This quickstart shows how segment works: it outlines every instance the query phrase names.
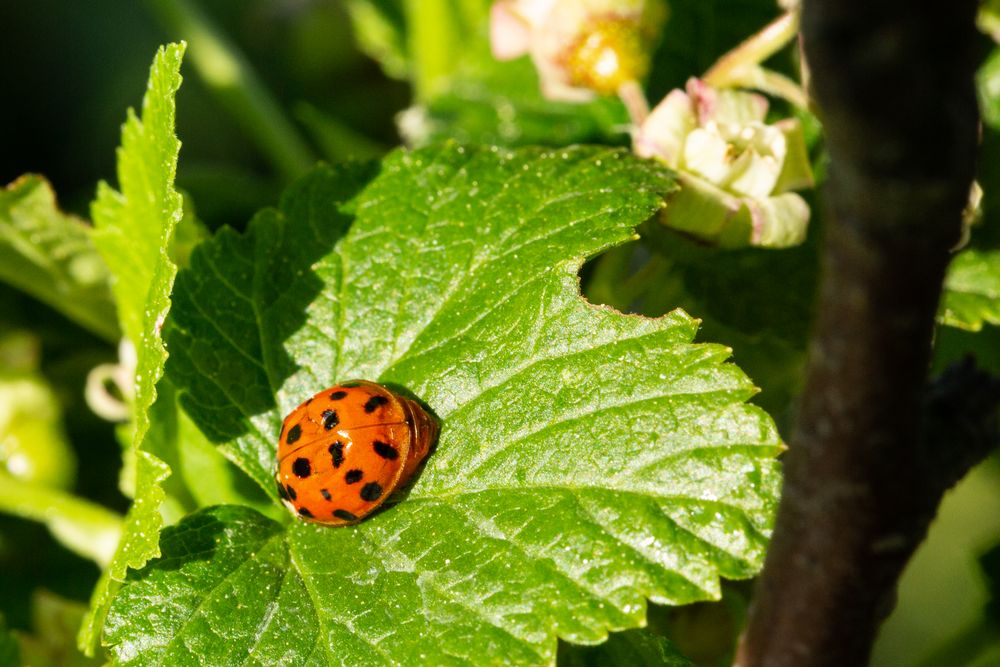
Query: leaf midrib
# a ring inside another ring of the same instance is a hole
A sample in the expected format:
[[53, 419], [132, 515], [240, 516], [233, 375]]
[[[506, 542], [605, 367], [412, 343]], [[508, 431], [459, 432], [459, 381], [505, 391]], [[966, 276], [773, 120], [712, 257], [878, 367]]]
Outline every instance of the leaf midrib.
[[258, 548], [251, 550], [250, 557], [243, 560], [236, 567], [215, 583], [207, 593], [201, 597], [198, 604], [185, 619], [175, 634], [163, 647], [159, 654], [158, 659], [154, 664], [158, 666], [164, 665], [167, 652], [181, 639], [186, 636], [186, 631], [194, 620], [198, 617], [207, 603], [216, 599], [216, 592], [227, 582], [255, 560], [257, 560], [258, 555], [270, 548], [275, 540], [279, 540], [279, 548], [285, 545], [284, 532], [279, 530], [262, 542]]
[[546, 423], [539, 428], [506, 440], [499, 448], [492, 451], [486, 456], [469, 462], [471, 467], [464, 470], [462, 475], [466, 479], [473, 476], [492, 460], [508, 452], [515, 446], [540, 436], [551, 430], [595, 416], [610, 412], [618, 412], [628, 407], [652, 403], [663, 400], [670, 401], [681, 397], [718, 395], [723, 396], [740, 393], [738, 389], [719, 389], [712, 391], [691, 392], [682, 391], [665, 393], [654, 396], [613, 404], [604, 405], [599, 408], [583, 412], [572, 413], [568, 417]]
[[[293, 539], [287, 539], [289, 559], [305, 588], [316, 617], [319, 628], [328, 636], [331, 629], [327, 622], [336, 622], [328, 616], [320, 613], [322, 607], [319, 603], [320, 595], [313, 587], [314, 579], [309, 572], [304, 569], [297, 556], [295, 547], [299, 543]], [[349, 623], [341, 621], [335, 623], [370, 646], [385, 660], [386, 664], [393, 665], [397, 664], [378, 644], [356, 630]], [[324, 642], [325, 651], [329, 656], [329, 646]], [[282, 534], [290, 536], [286, 529]], [[357, 533], [363, 535], [361, 531]]]

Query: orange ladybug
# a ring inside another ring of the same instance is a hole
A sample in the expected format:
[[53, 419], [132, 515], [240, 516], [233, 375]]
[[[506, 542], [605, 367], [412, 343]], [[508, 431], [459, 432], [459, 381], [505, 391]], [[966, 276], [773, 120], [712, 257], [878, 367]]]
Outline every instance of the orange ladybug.
[[343, 383], [317, 393], [286, 416], [279, 434], [277, 480], [279, 494], [289, 510], [308, 521], [331, 525], [347, 525], [360, 521], [383, 503], [392, 492], [406, 484], [426, 458], [438, 433], [438, 424], [415, 402], [373, 382], [358, 380]]

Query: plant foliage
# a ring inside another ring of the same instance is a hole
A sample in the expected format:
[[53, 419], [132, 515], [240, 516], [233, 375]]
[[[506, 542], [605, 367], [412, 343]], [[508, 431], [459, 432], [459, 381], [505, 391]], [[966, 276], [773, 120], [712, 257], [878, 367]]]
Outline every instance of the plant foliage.
[[760, 568], [776, 496], [778, 437], [769, 416], [745, 402], [756, 390], [718, 345], [692, 343], [697, 324], [681, 311], [653, 320], [590, 305], [579, 296], [577, 272], [585, 257], [632, 238], [634, 226], [655, 211], [671, 182], [666, 171], [616, 150], [576, 148], [563, 151], [475, 149], [448, 146], [393, 154], [377, 168], [319, 169], [295, 184], [278, 209], [260, 213], [244, 235], [224, 231], [197, 249], [178, 278], [168, 333], [168, 372], [194, 422], [273, 497], [274, 441], [283, 415], [315, 390], [349, 378], [371, 378], [408, 391], [425, 401], [443, 425], [437, 450], [404, 500], [354, 527], [334, 529], [268, 519], [246, 508], [229, 506], [201, 511], [164, 532], [161, 557], [130, 577], [108, 615], [107, 640], [118, 659], [127, 664], [207, 662], [230, 665], [251, 655], [264, 662], [437, 663], [466, 660], [533, 664], [553, 662], [557, 637], [579, 642], [601, 641], [608, 631], [643, 625], [646, 599], [675, 604], [719, 597], [719, 577], [745, 578]]

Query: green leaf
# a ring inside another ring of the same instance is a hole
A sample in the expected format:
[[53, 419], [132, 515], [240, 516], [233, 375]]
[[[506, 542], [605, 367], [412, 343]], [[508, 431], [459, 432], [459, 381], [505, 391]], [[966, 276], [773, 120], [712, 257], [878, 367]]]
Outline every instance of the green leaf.
[[813, 316], [813, 298], [818, 278], [818, 239], [821, 235], [818, 225], [813, 225], [805, 244], [785, 249], [737, 248], [733, 249], [704, 246], [656, 223], [642, 226], [643, 242], [657, 252], [653, 261], [662, 267], [646, 280], [645, 292], [634, 307], [646, 315], [657, 316], [679, 306], [702, 321], [702, 337], [728, 345], [735, 351], [735, 362], [752, 376], [762, 391], [754, 400], [783, 424], [782, 417], [790, 417], [792, 403], [800, 393], [810, 324]]
[[266, 515], [280, 516], [269, 498], [254, 481], [224, 456], [205, 436], [177, 404], [175, 388], [163, 377], [157, 386], [157, 399], [150, 411], [151, 426], [143, 443], [142, 451], [167, 465], [171, 474], [163, 480], [161, 487], [168, 505], [160, 508], [160, 512], [168, 522], [179, 520], [183, 515], [203, 507], [227, 503], [249, 505]]
[[[127, 568], [138, 568], [158, 552], [157, 536], [162, 522], [159, 509], [166, 495], [160, 484], [170, 473], [169, 466], [145, 449], [146, 437], [150, 430], [150, 412], [157, 396], [156, 388], [167, 355], [159, 333], [170, 306], [170, 295], [177, 269], [170, 256], [175, 228], [182, 216], [182, 197], [173, 187], [180, 145], [174, 133], [175, 95], [181, 83], [179, 71], [185, 45], [175, 44], [159, 49], [152, 66], [140, 120], [131, 109], [122, 130], [122, 144], [117, 153], [120, 193], [102, 181], [91, 212], [95, 222], [94, 243], [111, 271], [123, 332], [136, 349], [137, 361], [133, 404], [132, 453], [136, 462], [134, 502], [127, 515], [122, 537], [109, 567], [110, 581], [99, 584], [94, 598], [108, 600], [116, 582], [123, 582]], [[107, 606], [96, 604], [83, 628], [81, 645], [91, 649]]]
[[71, 487], [76, 476], [76, 456], [66, 437], [59, 400], [45, 376], [34, 370], [25, 372], [9, 371], [0, 362], [0, 470], [26, 482], [31, 482], [44, 486], [65, 489]]
[[106, 340], [116, 341], [119, 335], [114, 304], [109, 287], [109, 273], [103, 261], [94, 248], [89, 235], [89, 228], [82, 220], [59, 211], [51, 185], [42, 177], [27, 174], [0, 192], [0, 279], [34, 296]]
[[449, 77], [464, 64], [471, 49], [484, 43], [486, 23], [489, 12], [489, 0], [349, 0], [347, 6], [360, 47], [379, 62], [387, 74], [399, 78], [408, 78], [413, 86], [417, 99], [426, 99], [434, 93], [447, 89]]
[[372, 168], [319, 169], [290, 189], [278, 210], [260, 213], [243, 236], [226, 230], [198, 248], [178, 278], [167, 336], [170, 375], [191, 418], [273, 497], [274, 440], [283, 415], [304, 398], [342, 378], [369, 378], [407, 389], [426, 402], [443, 424], [437, 449], [404, 501], [352, 528], [331, 529], [290, 520], [284, 526], [240, 506], [204, 510], [162, 533], [162, 557], [131, 576], [108, 616], [106, 641], [123, 664], [234, 664], [252, 656], [263, 663], [436, 664], [467, 661], [518, 664], [552, 664], [558, 638], [591, 644], [644, 622], [646, 598], [670, 605], [719, 597], [719, 577], [747, 578], [761, 566], [777, 495], [779, 438], [768, 415], [745, 402], [756, 390], [722, 346], [692, 343], [697, 324], [681, 311], [653, 320], [592, 306], [580, 298], [577, 273], [584, 258], [634, 237], [634, 226], [656, 212], [672, 182], [662, 168], [611, 149], [573, 148], [562, 151], [466, 149], [451, 145], [389, 156], [372, 179]]
[[0, 471], [0, 511], [44, 523], [58, 540], [69, 549], [79, 555], [93, 560], [100, 565], [106, 565], [110, 559], [121, 532], [121, 517], [104, 507], [77, 496], [37, 483], [24, 482]]
[[345, 4], [350, 16], [359, 47], [372, 58], [379, 62], [386, 74], [400, 79], [406, 78], [410, 70], [407, 53], [404, 11], [402, 0], [347, 0]]
[[79, 643], [81, 649], [88, 655], [93, 655], [108, 610], [116, 592], [128, 569], [141, 567], [151, 558], [159, 554], [158, 535], [163, 522], [159, 510], [166, 496], [161, 484], [169, 474], [169, 467], [147, 452], [138, 450], [136, 462], [136, 480], [135, 497], [124, 522], [121, 537], [108, 569], [103, 572], [92, 594], [90, 611], [80, 628]]
[[[338, 311], [326, 309], [321, 301], [309, 307], [324, 286], [312, 271], [302, 270], [324, 259], [350, 224], [350, 216], [337, 210], [337, 204], [352, 198], [371, 177], [377, 165], [349, 163], [334, 170], [324, 167], [295, 183], [283, 199], [283, 211], [265, 210], [252, 221], [246, 236], [225, 227], [192, 254], [190, 269], [180, 272], [174, 294], [174, 314], [168, 319], [164, 335], [171, 353], [166, 372], [178, 390], [181, 405], [210, 440], [222, 444], [222, 450], [275, 499], [271, 472], [273, 452], [271, 438], [281, 420], [275, 409], [275, 391], [296, 370], [292, 359], [282, 350], [282, 342], [301, 337], [301, 346], [315, 346], [315, 330], [299, 332], [309, 315], [313, 326], [331, 327]], [[319, 382], [306, 374], [301, 380], [299, 394]], [[330, 342], [317, 351], [316, 363], [322, 364]], [[337, 270], [338, 256], [327, 258], [328, 270]], [[290, 410], [295, 399], [290, 397], [282, 408]]]
[[182, 199], [173, 186], [180, 144], [174, 133], [174, 96], [180, 84], [179, 67], [184, 48], [181, 44], [159, 49], [151, 71], [147, 92], [143, 100], [141, 121], [130, 108], [122, 132], [122, 144], [117, 151], [120, 192], [101, 181], [91, 212], [94, 222], [93, 241], [113, 276], [112, 285], [125, 335], [138, 348], [148, 333], [148, 320], [163, 316], [162, 311], [151, 312], [151, 306], [168, 304], [169, 291], [158, 301], [154, 298], [170, 280], [161, 274], [170, 272], [171, 263], [168, 256], [174, 228], [182, 217]]
[[78, 651], [75, 642], [75, 635], [87, 610], [85, 606], [75, 601], [60, 597], [43, 589], [37, 589], [32, 596], [32, 634], [19, 633], [19, 637], [23, 663], [6, 663], [0, 655], [0, 665], [21, 664], [37, 667], [96, 667], [104, 663], [101, 660], [87, 657]]
[[560, 644], [557, 664], [561, 667], [601, 667], [608, 666], [649, 667], [694, 667], [694, 663], [683, 656], [669, 640], [644, 629], [639, 629], [611, 634], [606, 642], [598, 646], [590, 647], [567, 644]]
[[969, 248], [956, 255], [949, 267], [945, 282], [945, 289], [940, 317], [944, 324], [972, 331], [979, 331], [985, 323], [996, 325], [1000, 323], [1000, 250], [980, 250]]

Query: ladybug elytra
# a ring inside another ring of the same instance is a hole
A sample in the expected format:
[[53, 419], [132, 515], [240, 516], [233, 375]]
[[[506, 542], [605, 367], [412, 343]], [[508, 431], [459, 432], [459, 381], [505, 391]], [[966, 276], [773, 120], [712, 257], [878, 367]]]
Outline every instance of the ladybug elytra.
[[427, 456], [438, 432], [438, 424], [415, 402], [373, 382], [358, 380], [343, 383], [317, 393], [295, 409], [285, 418], [279, 436], [276, 480], [283, 503], [295, 514], [308, 521], [331, 525], [355, 524], [380, 506], [391, 493], [407, 484]]

